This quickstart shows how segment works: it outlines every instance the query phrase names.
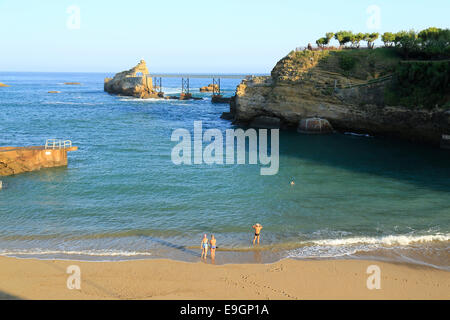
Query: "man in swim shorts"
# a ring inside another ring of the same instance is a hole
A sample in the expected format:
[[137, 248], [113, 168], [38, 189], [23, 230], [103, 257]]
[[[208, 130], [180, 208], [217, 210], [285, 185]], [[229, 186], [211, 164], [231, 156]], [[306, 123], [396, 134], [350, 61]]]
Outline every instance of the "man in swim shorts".
[[260, 235], [261, 229], [264, 227], [260, 224], [258, 223], [254, 225], [253, 224], [252, 228], [255, 229], [255, 233], [253, 241], [253, 245], [255, 245], [256, 240], [259, 245], [260, 241]]

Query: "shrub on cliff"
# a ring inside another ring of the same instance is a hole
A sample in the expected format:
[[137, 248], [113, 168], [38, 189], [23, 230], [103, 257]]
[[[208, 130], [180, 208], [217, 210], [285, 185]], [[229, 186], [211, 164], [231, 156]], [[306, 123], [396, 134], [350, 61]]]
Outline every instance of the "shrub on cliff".
[[431, 109], [437, 107], [442, 107], [450, 103], [450, 61], [416, 61], [414, 62], [403, 62], [398, 65], [394, 73], [392, 84], [386, 89], [385, 96], [386, 103], [389, 105], [399, 105], [411, 108], [424, 108]]
[[441, 29], [432, 27], [417, 33], [413, 30], [409, 31], [401, 31], [394, 34], [394, 44], [400, 54], [406, 59], [441, 59], [450, 58], [450, 29]]
[[420, 47], [419, 54], [421, 53], [426, 58], [437, 58], [435, 59], [444, 58], [450, 58], [450, 29], [429, 28], [419, 32], [418, 37], [420, 41]]
[[357, 62], [357, 59], [353, 56], [348, 54], [342, 53], [344, 54], [339, 54], [338, 58], [339, 60], [339, 67], [346, 72], [347, 76], [348, 74], [348, 72], [352, 70], [355, 66]]

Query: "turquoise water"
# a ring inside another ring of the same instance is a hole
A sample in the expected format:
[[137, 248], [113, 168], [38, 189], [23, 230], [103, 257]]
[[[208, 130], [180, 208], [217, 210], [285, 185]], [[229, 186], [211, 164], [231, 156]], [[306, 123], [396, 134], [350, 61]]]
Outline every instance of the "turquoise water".
[[[8, 88], [0, 88], [0, 146], [42, 145], [47, 138], [70, 139], [80, 150], [69, 153], [69, 167], [48, 169], [2, 178], [4, 189], [0, 191], [0, 254], [23, 257], [60, 258], [90, 260], [106, 260], [144, 258], [170, 258], [192, 261], [198, 260], [202, 233], [215, 234], [219, 245], [218, 262], [268, 262], [287, 257], [301, 258], [364, 257], [425, 263], [448, 269], [450, 265], [449, 250], [450, 226], [450, 151], [373, 137], [339, 134], [323, 136], [300, 135], [294, 132], [280, 132], [280, 170], [277, 176], [260, 176], [258, 165], [219, 165], [175, 166], [171, 160], [171, 151], [176, 143], [170, 140], [173, 129], [184, 128], [193, 131], [193, 121], [202, 121], [204, 129], [217, 128], [224, 131], [233, 127], [230, 122], [218, 118], [229, 106], [210, 104], [210, 94], [200, 94], [196, 88], [210, 84], [209, 79], [191, 79], [192, 92], [205, 100], [186, 101], [141, 100], [109, 95], [103, 92], [103, 79], [107, 74], [55, 73], [0, 73], [0, 81], [12, 85]], [[251, 249], [252, 225], [257, 222], [263, 224], [262, 243], [258, 250]], [[165, 93], [178, 93], [181, 89], [181, 79], [163, 79]], [[239, 80], [221, 79], [227, 95], [232, 94]], [[67, 86], [62, 83], [71, 81], [81, 82], [82, 86]], [[60, 94], [48, 94], [48, 90], [59, 90]], [[295, 179], [295, 186], [290, 186], [291, 179]]]

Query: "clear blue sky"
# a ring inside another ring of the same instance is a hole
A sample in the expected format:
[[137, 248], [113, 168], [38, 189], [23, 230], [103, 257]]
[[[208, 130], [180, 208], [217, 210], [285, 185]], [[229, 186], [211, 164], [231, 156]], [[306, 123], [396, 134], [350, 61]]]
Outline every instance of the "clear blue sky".
[[[142, 58], [146, 60], [152, 72], [264, 73], [270, 71], [276, 62], [295, 47], [313, 43], [326, 32], [345, 29], [360, 32], [374, 31], [379, 32], [415, 29], [420, 30], [430, 26], [449, 28], [450, 0], [277, 0], [223, 0], [180, 1], [172, 0], [148, 0], [136, 1], [70, 0], [38, 1], [0, 0], [0, 71], [76, 71], [113, 72], [129, 68]], [[80, 8], [80, 29], [70, 29], [65, 25], [70, 15], [66, 9], [73, 4]], [[367, 26], [369, 15], [367, 9], [371, 4], [380, 7], [380, 25], [374, 29]]]

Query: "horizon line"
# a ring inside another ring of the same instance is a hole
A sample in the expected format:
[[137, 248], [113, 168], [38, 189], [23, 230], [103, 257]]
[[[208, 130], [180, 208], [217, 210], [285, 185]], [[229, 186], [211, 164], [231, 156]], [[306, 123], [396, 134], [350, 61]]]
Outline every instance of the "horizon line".
[[[210, 76], [215, 75], [231, 76], [252, 75], [270, 75], [270, 72], [232, 72], [228, 73], [218, 72], [217, 73], [211, 72], [179, 72], [181, 73], [173, 72], [153, 72], [148, 74], [151, 76], [154, 75], [158, 76], [161, 75], [173, 76], [176, 75], [184, 76], [182, 75], [195, 75], [197, 76], [206, 75]], [[121, 71], [116, 72], [112, 71], [22, 71], [16, 71], [0, 70], [0, 73], [81, 73], [95, 73], [99, 74], [110, 73], [120, 73]]]

